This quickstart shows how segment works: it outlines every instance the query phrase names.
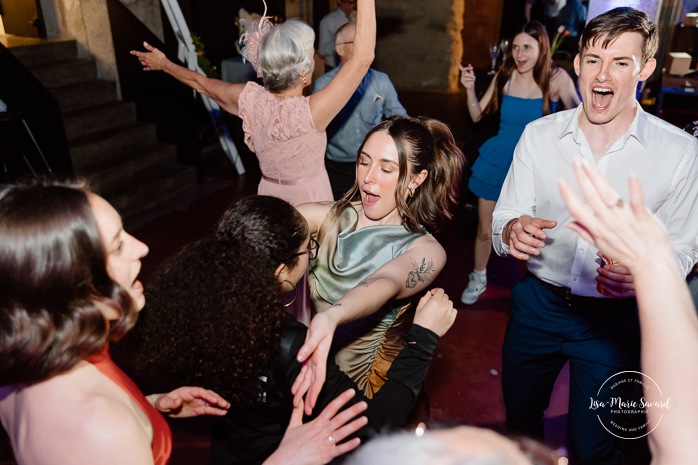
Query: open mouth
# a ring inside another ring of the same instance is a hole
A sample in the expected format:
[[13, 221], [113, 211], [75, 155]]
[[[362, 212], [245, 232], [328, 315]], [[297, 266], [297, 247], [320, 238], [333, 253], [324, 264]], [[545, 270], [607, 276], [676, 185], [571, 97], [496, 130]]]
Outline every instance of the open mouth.
[[610, 104], [613, 97], [614, 93], [611, 89], [605, 88], [596, 87], [592, 89], [592, 104], [594, 108], [601, 110], [605, 109]]
[[375, 205], [379, 200], [380, 198], [381, 197], [364, 191], [364, 204], [367, 206]]

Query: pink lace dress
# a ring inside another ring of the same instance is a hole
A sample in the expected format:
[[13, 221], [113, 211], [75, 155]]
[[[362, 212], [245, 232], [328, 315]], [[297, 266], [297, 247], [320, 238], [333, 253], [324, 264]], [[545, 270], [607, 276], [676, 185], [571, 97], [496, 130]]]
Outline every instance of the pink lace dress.
[[255, 82], [248, 82], [240, 95], [238, 104], [247, 146], [257, 155], [263, 176], [258, 188], [258, 194], [275, 196], [286, 200], [293, 205], [309, 202], [333, 200], [330, 183], [324, 164], [324, 158], [327, 142], [326, 133], [315, 130], [310, 110], [308, 97], [277, 97]]

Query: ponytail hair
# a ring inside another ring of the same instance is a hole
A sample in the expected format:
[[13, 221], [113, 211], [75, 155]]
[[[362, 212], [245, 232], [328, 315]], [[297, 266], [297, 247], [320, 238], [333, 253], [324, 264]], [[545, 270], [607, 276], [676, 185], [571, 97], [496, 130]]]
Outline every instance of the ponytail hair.
[[[463, 154], [457, 146], [448, 126], [437, 120], [424, 117], [417, 118], [397, 115], [383, 121], [377, 125], [366, 135], [359, 150], [360, 155], [367, 140], [376, 132], [386, 131], [394, 141], [397, 149], [399, 161], [399, 177], [395, 192], [397, 208], [405, 228], [413, 232], [422, 232], [425, 228], [431, 232], [437, 232], [452, 218], [459, 199], [461, 174], [465, 162]], [[337, 216], [351, 201], [360, 201], [361, 195], [357, 179], [352, 188], [334, 206], [332, 212]], [[407, 196], [408, 186], [413, 177], [423, 170], [427, 170], [427, 176], [421, 185], [414, 190], [414, 195]]]

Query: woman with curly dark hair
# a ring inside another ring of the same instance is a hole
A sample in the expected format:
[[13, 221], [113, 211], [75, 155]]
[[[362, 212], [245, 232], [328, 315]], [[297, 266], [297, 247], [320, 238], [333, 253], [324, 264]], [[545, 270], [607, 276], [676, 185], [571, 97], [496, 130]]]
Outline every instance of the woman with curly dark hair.
[[[275, 197], [253, 196], [238, 201], [227, 211], [220, 223], [217, 236], [192, 244], [170, 260], [157, 275], [148, 295], [149, 307], [144, 323], [143, 344], [139, 351], [149, 355], [144, 367], [156, 370], [175, 383], [201, 381], [230, 398], [234, 406], [229, 415], [217, 421], [212, 444], [211, 464], [260, 464], [278, 444], [294, 409], [291, 387], [302, 367], [296, 358], [308, 330], [283, 310], [294, 298], [292, 291], [317, 251], [317, 242], [310, 238], [306, 221], [289, 203]], [[406, 347], [400, 353], [381, 393], [367, 403], [367, 425], [358, 436], [366, 439], [381, 428], [402, 425], [419, 392], [438, 338], [450, 327], [455, 317], [452, 303], [441, 289], [426, 293], [420, 301]], [[331, 361], [326, 367], [328, 375], [318, 402], [322, 408], [355, 384]], [[344, 436], [330, 434], [326, 442], [334, 447]], [[359, 394], [349, 402], [362, 407], [363, 395]]]
[[145, 397], [135, 385], [110, 359], [108, 349], [109, 342], [117, 340], [132, 328], [145, 301], [142, 286], [137, 277], [141, 268], [140, 259], [148, 253], [148, 247], [124, 231], [118, 214], [110, 204], [81, 185], [54, 183], [14, 184], [0, 191], [0, 347], [0, 419], [9, 436], [18, 463], [27, 465], [62, 464], [166, 464], [173, 444], [170, 429], [158, 411], [180, 416], [207, 414], [224, 414], [228, 404], [216, 394], [201, 388], [183, 387], [168, 393]]

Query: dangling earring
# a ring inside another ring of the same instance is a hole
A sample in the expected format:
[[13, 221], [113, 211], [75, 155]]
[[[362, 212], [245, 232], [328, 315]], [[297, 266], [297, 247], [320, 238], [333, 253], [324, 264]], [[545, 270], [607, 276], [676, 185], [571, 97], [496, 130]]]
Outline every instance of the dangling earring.
[[410, 198], [414, 196], [415, 190], [415, 188], [413, 187], [408, 187], [408, 194]]
[[288, 283], [292, 286], [293, 292], [294, 292], [293, 297], [290, 302], [283, 303], [284, 307], [288, 307], [294, 303], [297, 297], [297, 287], [293, 285], [293, 283], [287, 280], [284, 280], [283, 283]]
[[307, 81], [305, 76], [302, 76], [302, 84], [305, 85], [306, 85]]

